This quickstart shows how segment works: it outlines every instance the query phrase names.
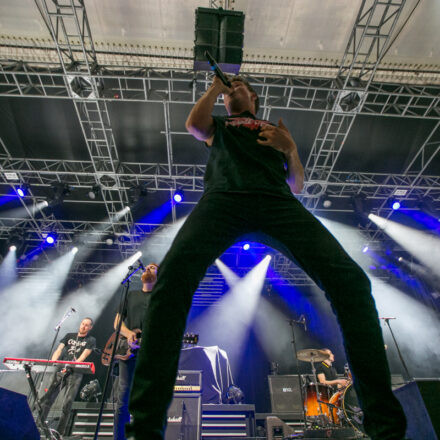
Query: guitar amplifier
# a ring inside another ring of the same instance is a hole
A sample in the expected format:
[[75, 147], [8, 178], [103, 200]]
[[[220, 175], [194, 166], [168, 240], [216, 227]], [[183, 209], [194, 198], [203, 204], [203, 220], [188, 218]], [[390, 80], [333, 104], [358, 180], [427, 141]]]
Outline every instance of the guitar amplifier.
[[202, 372], [194, 370], [179, 370], [176, 379], [174, 390], [175, 393], [201, 393], [202, 387]]

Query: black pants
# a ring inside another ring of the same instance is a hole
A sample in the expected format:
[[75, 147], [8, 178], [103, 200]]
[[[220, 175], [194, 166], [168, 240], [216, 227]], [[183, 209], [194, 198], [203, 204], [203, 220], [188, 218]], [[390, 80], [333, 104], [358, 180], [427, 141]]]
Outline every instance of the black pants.
[[40, 400], [43, 413], [43, 419], [46, 420], [48, 414], [60, 391], [64, 388], [66, 388], [64, 400], [62, 408], [62, 414], [57, 427], [57, 431], [62, 435], [66, 434], [66, 427], [69, 417], [72, 404], [78, 392], [82, 379], [83, 375], [79, 373], [75, 373], [67, 374], [59, 372], [54, 374], [51, 382], [46, 393]]
[[143, 329], [143, 341], [138, 358], [130, 403], [130, 411], [134, 418], [133, 424], [127, 426], [127, 433], [135, 435], [136, 440], [158, 440], [163, 438], [167, 407], [171, 401], [182, 339], [193, 294], [210, 264], [243, 234], [253, 232], [261, 233], [272, 238], [266, 243], [293, 258], [324, 291], [337, 317], [343, 336], [346, 354], [354, 379], [354, 385], [364, 412], [364, 423], [367, 433], [374, 439], [387, 440], [404, 438], [406, 423], [401, 406], [391, 392], [390, 373], [384, 349], [384, 344], [369, 280], [364, 272], [348, 255], [332, 235], [295, 199], [256, 194], [217, 193], [203, 196], [180, 230], [160, 267], [157, 281], [145, 319]]
[[124, 427], [130, 420], [130, 416], [128, 407], [130, 392], [133, 380], [136, 362], [136, 356], [125, 361], [119, 360], [119, 373], [117, 397], [117, 403], [114, 421], [114, 440], [125, 440]]

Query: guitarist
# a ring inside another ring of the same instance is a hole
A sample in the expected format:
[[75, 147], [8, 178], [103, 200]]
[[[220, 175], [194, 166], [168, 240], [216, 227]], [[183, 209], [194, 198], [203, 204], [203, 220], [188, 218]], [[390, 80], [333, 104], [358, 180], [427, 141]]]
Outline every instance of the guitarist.
[[[140, 342], [136, 330], [142, 330], [142, 326], [143, 318], [149, 304], [151, 292], [157, 280], [157, 275], [158, 265], [154, 263], [150, 263], [146, 268], [141, 277], [142, 285], [142, 289], [129, 291], [127, 301], [127, 308], [121, 326], [120, 335], [125, 337], [129, 346], [133, 350], [133, 355], [126, 360], [119, 360], [119, 377], [117, 395], [117, 404], [114, 422], [114, 440], [125, 440], [125, 436], [124, 432], [125, 424], [129, 422], [130, 418], [128, 407], [129, 396], [134, 374], [136, 359], [136, 350], [139, 346]], [[120, 314], [116, 313], [114, 324], [115, 331], [119, 323]]]

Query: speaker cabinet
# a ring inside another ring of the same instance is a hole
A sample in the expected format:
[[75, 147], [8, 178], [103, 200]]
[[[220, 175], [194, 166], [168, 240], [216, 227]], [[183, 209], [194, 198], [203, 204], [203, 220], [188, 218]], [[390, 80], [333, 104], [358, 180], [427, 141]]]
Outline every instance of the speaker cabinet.
[[171, 404], [168, 410], [167, 419], [167, 426], [165, 434], [165, 440], [200, 440], [201, 410], [201, 394], [185, 394], [175, 393]]
[[302, 418], [303, 412], [302, 402], [298, 379], [298, 375], [269, 375], [268, 377], [271, 405], [271, 413], [298, 413], [299, 418]]
[[41, 438], [37, 428], [27, 401], [27, 397], [25, 395], [1, 388], [0, 389], [0, 438], [3, 440], [37, 440]]
[[402, 405], [407, 419], [408, 424], [406, 433], [407, 437], [415, 439], [436, 440], [440, 437], [440, 379], [417, 379], [395, 390], [394, 393]]

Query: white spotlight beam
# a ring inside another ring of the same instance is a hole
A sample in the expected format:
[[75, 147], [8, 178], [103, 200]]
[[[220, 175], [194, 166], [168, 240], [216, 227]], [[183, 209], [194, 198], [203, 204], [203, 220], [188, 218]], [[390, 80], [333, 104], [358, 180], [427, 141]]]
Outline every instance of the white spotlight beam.
[[261, 292], [264, 282], [271, 257], [267, 256], [227, 292], [215, 306], [211, 307], [199, 318], [194, 321], [193, 327], [203, 335], [207, 343], [217, 345], [228, 353], [232, 365], [236, 371], [239, 367], [243, 351], [243, 347], [250, 329], [259, 301]]
[[231, 288], [236, 285], [239, 281], [240, 277], [236, 274], [229, 268], [219, 259], [216, 259], [215, 262], [219, 270], [225, 279], [227, 285]]
[[440, 240], [434, 236], [400, 224], [396, 222], [378, 216], [373, 214], [369, 214], [368, 218], [372, 221], [396, 242], [413, 255], [423, 264], [431, 270], [435, 275], [440, 276]]
[[142, 252], [137, 252], [116, 266], [111, 269], [102, 276], [92, 281], [82, 288], [75, 291], [64, 297], [58, 306], [56, 314], [61, 315], [66, 308], [73, 307], [78, 313], [80, 319], [89, 316], [96, 320], [114, 293], [120, 286], [125, 276], [128, 272], [128, 268], [134, 264], [141, 256]]
[[4, 311], [0, 324], [0, 353], [6, 356], [19, 355], [26, 355], [28, 351], [46, 343], [50, 343], [50, 337], [48, 338], [48, 327], [52, 314], [55, 309], [74, 257], [72, 251], [67, 253], [49, 264], [37, 273], [14, 284], [5, 289], [0, 297], [0, 310]]
[[[15, 282], [17, 278], [17, 273], [16, 260], [17, 258], [16, 253], [16, 247], [12, 245], [8, 253], [2, 262], [0, 266], [0, 291], [4, 290], [8, 286]], [[15, 248], [15, 249], [11, 249], [11, 248]]]

